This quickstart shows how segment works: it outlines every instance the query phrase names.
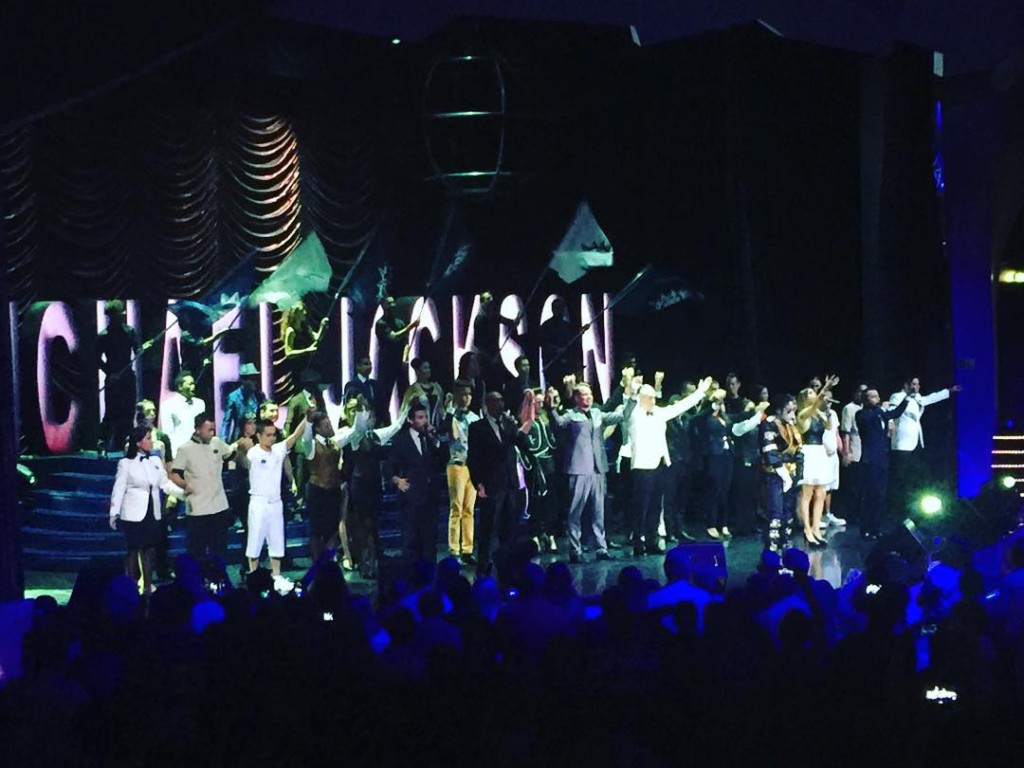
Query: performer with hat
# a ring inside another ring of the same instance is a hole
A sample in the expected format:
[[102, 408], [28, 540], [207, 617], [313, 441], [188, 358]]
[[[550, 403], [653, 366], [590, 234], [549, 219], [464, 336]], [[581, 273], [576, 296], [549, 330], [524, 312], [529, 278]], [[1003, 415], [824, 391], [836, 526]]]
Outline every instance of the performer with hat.
[[234, 442], [239, 436], [241, 424], [245, 415], [258, 413], [260, 404], [268, 398], [259, 390], [259, 372], [253, 363], [244, 363], [239, 370], [240, 381], [238, 387], [229, 394], [226, 401], [220, 432], [221, 439], [228, 443]]

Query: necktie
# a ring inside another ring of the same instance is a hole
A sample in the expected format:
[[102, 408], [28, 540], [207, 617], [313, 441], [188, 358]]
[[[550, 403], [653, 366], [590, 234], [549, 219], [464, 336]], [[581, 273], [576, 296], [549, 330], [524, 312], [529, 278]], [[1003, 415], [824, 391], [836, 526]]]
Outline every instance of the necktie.
[[419, 435], [420, 447], [420, 451], [423, 456], [427, 455], [427, 443], [425, 435], [421, 434]]

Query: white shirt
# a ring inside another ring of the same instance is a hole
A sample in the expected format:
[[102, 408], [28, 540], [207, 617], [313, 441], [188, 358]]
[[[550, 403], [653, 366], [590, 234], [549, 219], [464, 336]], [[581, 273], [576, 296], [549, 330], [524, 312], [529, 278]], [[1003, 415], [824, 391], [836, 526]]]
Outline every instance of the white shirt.
[[666, 423], [698, 404], [705, 397], [704, 393], [697, 391], [671, 405], [664, 407], [657, 406], [649, 413], [636, 406], [632, 412], [626, 434], [632, 453], [631, 468], [636, 469], [647, 470], [656, 469], [662, 462], [667, 466], [671, 465], [666, 438]]
[[249, 464], [250, 495], [263, 497], [272, 502], [280, 501], [281, 495], [281, 488], [283, 465], [289, 450], [286, 440], [273, 444], [270, 451], [265, 451], [258, 445], [253, 446], [247, 453]]
[[840, 428], [842, 432], [849, 435], [850, 454], [849, 459], [853, 462], [859, 462], [861, 457], [861, 442], [856, 422], [856, 413], [862, 409], [862, 405], [857, 404], [851, 401], [843, 407], [840, 420]]
[[176, 454], [180, 446], [189, 441], [195, 432], [195, 417], [206, 411], [206, 404], [201, 398], [193, 397], [191, 403], [187, 402], [185, 397], [178, 392], [174, 392], [162, 402], [160, 410], [160, 429], [168, 436], [171, 446], [172, 454]]
[[425, 437], [422, 433], [411, 427], [408, 430], [408, 431], [415, 447], [420, 454], [423, 455], [423, 447], [421, 441], [421, 437]]
[[485, 412], [484, 417], [489, 424], [496, 437], [498, 438], [499, 442], [501, 442], [501, 433], [499, 425], [496, 419], [491, 416], [490, 414]]
[[920, 422], [926, 406], [950, 398], [950, 389], [944, 389], [925, 396], [918, 394], [907, 395], [905, 391], [896, 392], [888, 399], [892, 408], [899, 406], [903, 399], [909, 397], [910, 401], [902, 416], [898, 419], [892, 436], [891, 445], [892, 450], [911, 451], [924, 445], [923, 433]]

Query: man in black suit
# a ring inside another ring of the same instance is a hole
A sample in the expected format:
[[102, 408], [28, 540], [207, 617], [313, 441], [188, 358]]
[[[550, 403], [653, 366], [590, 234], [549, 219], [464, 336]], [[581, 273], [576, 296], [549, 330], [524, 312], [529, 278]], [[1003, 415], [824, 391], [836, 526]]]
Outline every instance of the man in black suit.
[[888, 430], [890, 422], [901, 417], [909, 402], [905, 397], [897, 408], [885, 409], [880, 404], [880, 397], [876, 388], [865, 391], [863, 408], [855, 414], [855, 420], [861, 440], [861, 506], [859, 519], [862, 539], [877, 539], [880, 535], [880, 522], [883, 517], [883, 508], [886, 503], [889, 471], [889, 443]]
[[387, 404], [383, 403], [383, 395], [380, 395], [380, 402], [377, 401], [379, 386], [375, 379], [370, 378], [373, 371], [373, 365], [369, 356], [363, 356], [356, 362], [356, 376], [345, 384], [343, 391], [343, 402], [345, 403], [362, 396], [367, 403], [369, 411], [374, 414], [377, 426], [384, 426], [391, 423], [387, 413]]
[[487, 394], [482, 418], [470, 425], [469, 433], [467, 466], [480, 503], [480, 521], [477, 529], [478, 573], [489, 573], [492, 565], [492, 532], [497, 529], [499, 544], [505, 549], [513, 543], [518, 515], [517, 501], [519, 484], [516, 449], [527, 450], [526, 434], [530, 431], [534, 418], [534, 391], [527, 390], [523, 406], [523, 424], [519, 427], [506, 415], [503, 396], [495, 390]]
[[405, 426], [393, 439], [390, 452], [385, 465], [385, 475], [399, 492], [399, 511], [403, 534], [403, 549], [408, 560], [422, 558], [434, 563], [436, 559], [438, 500], [439, 447], [435, 436], [431, 434], [426, 409], [419, 403], [414, 401], [409, 408]]

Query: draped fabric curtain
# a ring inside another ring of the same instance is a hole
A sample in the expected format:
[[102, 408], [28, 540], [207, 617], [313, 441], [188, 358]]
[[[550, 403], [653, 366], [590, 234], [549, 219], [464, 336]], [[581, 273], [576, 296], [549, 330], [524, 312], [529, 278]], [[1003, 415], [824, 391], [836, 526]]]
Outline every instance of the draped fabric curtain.
[[[265, 97], [231, 98], [190, 93], [172, 83], [149, 83], [119, 91], [94, 104], [0, 134], [0, 209], [5, 219], [6, 272], [11, 295], [23, 311], [35, 300], [138, 298], [150, 301], [200, 297], [242, 260], [254, 258], [258, 278], [269, 276], [309, 231], [318, 233], [334, 270], [335, 288], [374, 231], [378, 217], [373, 207], [378, 171], [373, 125], [354, 110], [320, 110], [325, 94], [313, 89], [283, 106], [270, 88]], [[292, 377], [283, 362], [283, 350], [275, 332], [274, 358], [282, 373], [275, 383], [277, 397], [287, 397], [293, 389]], [[331, 297], [309, 296], [313, 317], [327, 310]]]

